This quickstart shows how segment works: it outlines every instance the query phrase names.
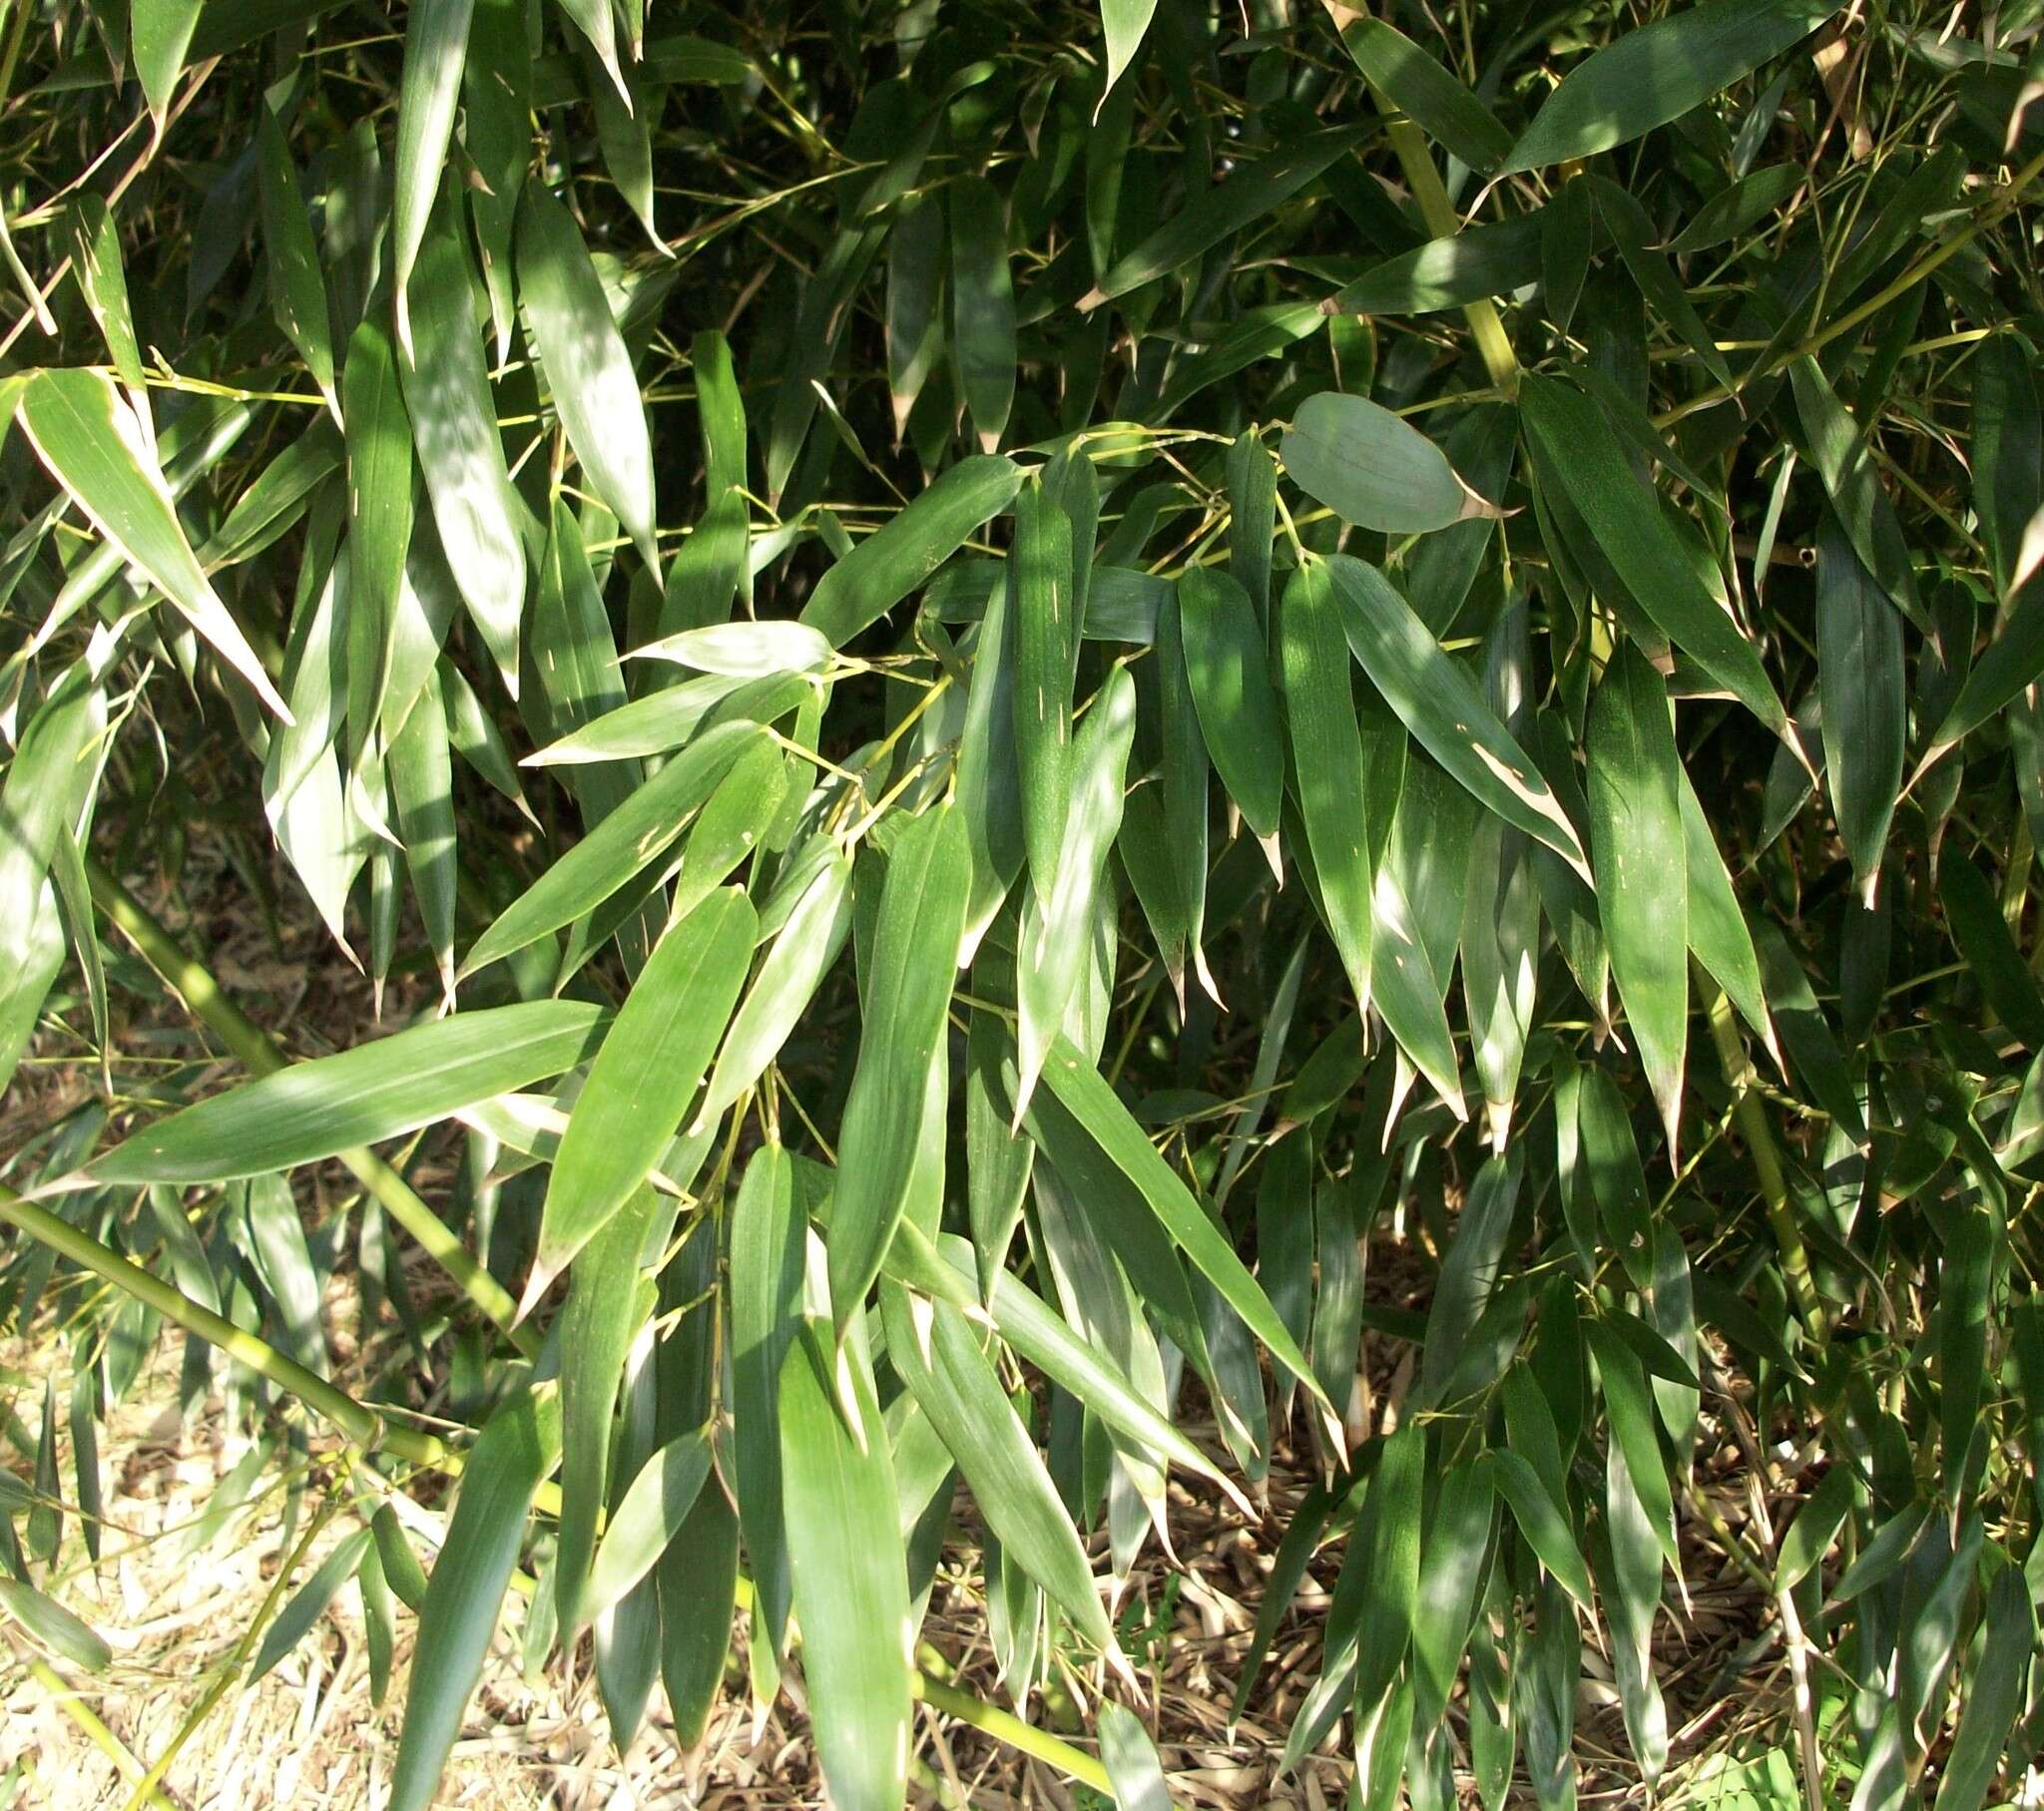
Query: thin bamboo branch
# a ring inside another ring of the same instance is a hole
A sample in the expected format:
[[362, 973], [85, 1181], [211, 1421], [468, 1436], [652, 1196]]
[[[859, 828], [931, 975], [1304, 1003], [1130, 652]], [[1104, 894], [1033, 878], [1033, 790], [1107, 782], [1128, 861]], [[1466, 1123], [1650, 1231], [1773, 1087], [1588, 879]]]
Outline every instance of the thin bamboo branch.
[[[97, 858], [88, 854], [85, 865], [94, 901], [185, 1002], [195, 1017], [211, 1030], [255, 1076], [264, 1076], [283, 1068], [288, 1061], [272, 1040], [225, 994], [214, 977]], [[499, 1327], [525, 1357], [537, 1355], [538, 1333], [518, 1321], [513, 1297], [469, 1252], [458, 1237], [386, 1161], [365, 1146], [340, 1152], [340, 1159], [401, 1227], [435, 1260], [473, 1306]]]

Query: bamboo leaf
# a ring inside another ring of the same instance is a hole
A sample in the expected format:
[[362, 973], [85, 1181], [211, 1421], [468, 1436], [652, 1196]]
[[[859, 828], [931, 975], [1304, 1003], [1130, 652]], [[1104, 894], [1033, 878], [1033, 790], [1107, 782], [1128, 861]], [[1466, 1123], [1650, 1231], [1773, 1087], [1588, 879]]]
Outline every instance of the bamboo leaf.
[[805, 1667], [816, 1746], [833, 1802], [885, 1811], [904, 1802], [909, 1757], [913, 1636], [894, 1470], [870, 1379], [854, 1345], [838, 1343], [833, 1385], [829, 1330], [815, 1323], [789, 1346], [779, 1380], [781, 1455], [794, 1610], [803, 1632]]
[[916, 1163], [927, 1076], [944, 1032], [971, 873], [964, 829], [955, 808], [944, 804], [909, 824], [890, 852], [873, 935], [859, 1056], [846, 1101], [838, 1151], [838, 1182], [828, 1241], [830, 1297], [838, 1341], [862, 1308], [902, 1215]]
[[646, 1179], [674, 1136], [721, 1041], [749, 965], [758, 917], [741, 890], [729, 888], [712, 894], [665, 932], [604, 1038], [556, 1154], [542, 1215], [539, 1243], [524, 1299], [524, 1310]]
[[1512, 148], [1499, 171], [1503, 176], [1590, 156], [1626, 143], [1678, 118], [1796, 43], [1836, 10], [1830, 0], [1711, 0], [1627, 33], [1571, 70]]
[[227, 663], [246, 679], [265, 706], [288, 724], [292, 717], [254, 649], [202, 570], [179, 521], [174, 499], [139, 419], [105, 373], [93, 369], [65, 368], [36, 371], [21, 393], [16, 414], [43, 463], [101, 535], [153, 582]]
[[562, 426], [594, 489], [617, 516], [656, 579], [661, 568], [655, 537], [655, 482], [652, 449], [631, 357], [611, 318], [609, 303], [576, 224], [563, 205], [535, 184], [526, 184], [519, 207], [516, 241], [518, 288]]
[[1670, 876], [1686, 876], [1686, 845], [1681, 816], [1681, 772], [1664, 684], [1644, 656], [1629, 644], [1614, 660], [1592, 701], [1587, 740], [1591, 858], [1612, 972], [1663, 1119], [1672, 1162], [1677, 1151], [1687, 1034], [1687, 883], [1670, 886]]
[[555, 1394], [522, 1390], [492, 1415], [467, 1458], [455, 1507], [421, 1611], [390, 1802], [397, 1811], [423, 1811], [432, 1802], [495, 1631], [503, 1597], [524, 1541], [530, 1501], [560, 1451], [560, 1408]]
[[540, 1001], [458, 1014], [323, 1058], [291, 1066], [183, 1110], [138, 1132], [91, 1163], [90, 1176], [101, 1182], [200, 1182], [266, 1174], [401, 1135], [492, 1098], [572, 1068], [590, 1056], [607, 1018], [601, 1009], [579, 1001]]

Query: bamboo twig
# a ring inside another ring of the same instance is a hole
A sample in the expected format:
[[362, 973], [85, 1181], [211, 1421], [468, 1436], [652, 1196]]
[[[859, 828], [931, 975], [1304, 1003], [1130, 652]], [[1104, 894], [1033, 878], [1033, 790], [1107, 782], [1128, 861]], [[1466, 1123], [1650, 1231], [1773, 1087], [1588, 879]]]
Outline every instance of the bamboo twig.
[[[252, 1074], [261, 1077], [285, 1068], [288, 1060], [268, 1036], [224, 993], [215, 978], [96, 857], [88, 854], [84, 860], [93, 900], [185, 1002], [195, 1017], [216, 1034]], [[540, 1347], [537, 1332], [518, 1321], [512, 1295], [469, 1252], [458, 1237], [386, 1161], [365, 1146], [339, 1152], [340, 1159], [401, 1227], [435, 1260], [473, 1306], [500, 1328], [523, 1356], [534, 1357]]]

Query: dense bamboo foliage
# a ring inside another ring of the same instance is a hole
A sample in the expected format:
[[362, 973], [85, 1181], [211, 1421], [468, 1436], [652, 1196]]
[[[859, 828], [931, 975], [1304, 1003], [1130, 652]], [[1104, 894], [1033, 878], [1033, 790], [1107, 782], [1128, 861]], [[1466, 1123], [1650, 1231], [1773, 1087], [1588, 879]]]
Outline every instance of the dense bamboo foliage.
[[[1310, 1566], [1333, 1582], [1277, 1771], [1337, 1742], [1364, 1806], [1735, 1790], [1756, 1802], [1967, 1810], [2015, 1794], [2044, 1735], [2034, 1604], [2044, 1585], [2044, 1306], [2034, 1205], [2044, 1172], [2044, 576], [2034, 0], [1992, 10], [1791, 0], [1311, 8], [1300, 0], [648, 8], [632, 0], [120, 0], [0, 4], [0, 1085], [10, 1080], [0, 1312], [70, 1383], [18, 1397], [0, 1525], [0, 1610], [18, 1663], [82, 1681], [110, 1658], [63, 1585], [99, 1548], [96, 1426], [164, 1341], [185, 1341], [181, 1393], [308, 1458], [315, 1520], [350, 1532], [280, 1585], [223, 1693], [277, 1662], [345, 1590], [359, 1594], [380, 1696], [400, 1637], [412, 1645], [393, 1804], [433, 1803], [495, 1632], [594, 1672], [621, 1746], [660, 1687], [684, 1748], [722, 1693], [799, 1688], [833, 1802], [878, 1811], [937, 1786], [917, 1748], [918, 1700], [1046, 1756], [1091, 1803], [1165, 1804], [1117, 1584], [1172, 1528], [1174, 1492], [1228, 1499], [1272, 1561], [1230, 1680], [1242, 1714]], [[227, 849], [245, 914], [321, 923], [382, 1020], [371, 1035], [254, 1020], [159, 916], [198, 844]], [[1011, 1714], [948, 1685], [918, 1628], [940, 1564], [977, 1577]], [[1729, 1583], [1752, 1636], [1731, 1674], [1676, 1680], [1694, 1586]], [[1578, 1705], [1618, 1704], [1628, 1753], [1582, 1752]], [[1262, 1507], [1273, 1464], [1315, 1481], [1287, 1524]], [[335, 1270], [356, 1280], [350, 1325], [322, 1318]]]

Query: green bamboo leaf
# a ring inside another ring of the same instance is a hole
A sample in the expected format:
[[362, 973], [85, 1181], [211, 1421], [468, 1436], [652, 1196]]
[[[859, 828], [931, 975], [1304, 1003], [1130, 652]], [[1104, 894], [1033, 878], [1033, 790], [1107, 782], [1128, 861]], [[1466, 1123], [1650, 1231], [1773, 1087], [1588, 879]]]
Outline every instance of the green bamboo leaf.
[[1063, 1036], [1052, 1049], [1043, 1077], [1045, 1085], [1109, 1159], [1135, 1185], [1172, 1240], [1271, 1352], [1331, 1413], [1306, 1359], [1223, 1232], [1152, 1144], [1111, 1086]]
[[131, 0], [128, 15], [134, 67], [159, 135], [166, 124], [168, 111], [201, 18], [203, 0]]
[[1071, 590], [1073, 558], [1070, 524], [1058, 502], [1041, 485], [1031, 485], [1016, 499], [1014, 547], [1008, 562], [1006, 611], [1013, 640], [1012, 709], [1023, 837], [1032, 881], [1039, 898], [1050, 899], [1057, 885], [1074, 783], [1072, 679], [1077, 665], [1079, 625]]
[[767, 1643], [777, 1653], [783, 1643], [790, 1599], [786, 1536], [783, 1521], [778, 1396], [780, 1369], [799, 1330], [807, 1223], [798, 1199], [793, 1165], [778, 1142], [766, 1145], [751, 1159], [735, 1206], [730, 1237], [730, 1301], [734, 1407], [733, 1433], [740, 1518]]
[[1082, 992], [1093, 956], [1091, 931], [1110, 853], [1122, 823], [1125, 775], [1136, 726], [1136, 686], [1126, 667], [1116, 666], [1090, 706], [1072, 750], [1066, 781], [1070, 794], [1054, 881], [1045, 889], [1034, 879], [1019, 922], [1016, 976], [1019, 1022], [1017, 1031], [1019, 1080], [1014, 1101], [1015, 1124], [1030, 1101], [1043, 1066]]
[[954, 178], [948, 198], [951, 244], [951, 340], [958, 380], [983, 455], [994, 455], [1005, 433], [1016, 386], [1016, 326], [1014, 293], [1009, 261], [1006, 201], [984, 176]]
[[86, 368], [54, 368], [36, 371], [20, 394], [16, 415], [45, 466], [101, 535], [155, 584], [224, 660], [245, 678], [266, 707], [288, 724], [292, 717], [253, 648], [204, 573], [183, 530], [171, 492], [141, 422], [104, 372]]
[[1818, 1566], [1850, 1512], [1865, 1494], [1853, 1464], [1848, 1462], [1833, 1463], [1797, 1512], [1779, 1544], [1775, 1577], [1776, 1590], [1792, 1589]]
[[650, 780], [643, 783], [497, 917], [471, 947], [460, 972], [465, 977], [580, 918], [627, 885], [673, 843], [744, 750], [762, 740], [762, 729], [750, 721], [733, 721], [706, 730]]
[[[658, 1286], [643, 1266], [664, 1245], [675, 1220], [676, 1207], [649, 1183], [640, 1185], [583, 1246], [574, 1263], [559, 1331], [562, 1439], [558, 1536], [552, 1575], [552, 1611], [571, 1642], [589, 1619], [583, 1602], [600, 1520], [609, 1502], [612, 1458], [628, 1467], [645, 1451], [642, 1441], [616, 1435], [614, 1415], [631, 1348], [657, 1305]], [[628, 1414], [627, 1429], [644, 1428]]]
[[1992, 888], [1973, 859], [1949, 855], [1939, 865], [1939, 892], [1956, 949], [1970, 967], [1994, 1016], [2033, 1051], [2044, 1051], [2044, 997], [2010, 935]]
[[[1818, 1003], [1800, 961], [1779, 928], [1763, 919], [1751, 924], [1770, 1010], [1795, 1079], [1856, 1144], [1863, 1148], [1867, 1137], [1857, 1089], [1835, 1036]], [[1944, 863], [1941, 871], [1948, 877], [1956, 863]]]
[[779, 1381], [781, 1456], [794, 1609], [802, 1630], [804, 1663], [816, 1748], [833, 1803], [866, 1811], [898, 1811], [905, 1798], [910, 1739], [913, 1634], [903, 1547], [896, 1532], [900, 1506], [889, 1446], [858, 1341], [838, 1344], [833, 1374], [828, 1327], [814, 1323], [788, 1350]]
[[370, 1531], [361, 1528], [346, 1537], [284, 1604], [264, 1634], [252, 1665], [242, 1682], [245, 1687], [261, 1679], [309, 1633], [345, 1583], [356, 1574], [370, 1548]]
[[387, 1502], [378, 1508], [371, 1520], [371, 1529], [386, 1583], [404, 1605], [415, 1612], [422, 1608], [429, 1587], [427, 1577], [403, 1532], [394, 1510]]
[[1569, 496], [1640, 610], [1714, 680], [1739, 698], [1773, 731], [1788, 741], [1793, 731], [1758, 653], [1706, 588], [1651, 491], [1627, 462], [1608, 421], [1588, 394], [1558, 380], [1528, 376], [1521, 391], [1521, 413], [1543, 480]]
[[1362, 742], [1354, 703], [1347, 647], [1328, 564], [1317, 560], [1295, 571], [1286, 586], [1278, 617], [1278, 662], [1299, 809], [1318, 886], [1321, 908], [1360, 1010], [1370, 1004], [1372, 895]]
[[607, 1015], [596, 1006], [563, 999], [461, 1013], [329, 1056], [289, 1067], [179, 1112], [138, 1132], [88, 1165], [92, 1179], [105, 1182], [199, 1182], [266, 1174], [404, 1134], [481, 1102], [573, 1068], [592, 1054]]
[[579, 1613], [586, 1620], [599, 1619], [651, 1572], [692, 1513], [712, 1469], [708, 1432], [699, 1429], [669, 1441], [651, 1456], [633, 1479], [609, 1519], [589, 1573]]
[[1681, 814], [1681, 773], [1665, 684], [1643, 655], [1629, 643], [1612, 661], [1592, 700], [1587, 733], [1591, 857], [1612, 972], [1666, 1129], [1671, 1162], [1676, 1161], [1687, 1038], [1688, 980], [1687, 884], [1673, 878], [1686, 875], [1686, 846]]
[[1595, 1065], [1582, 1072], [1577, 1107], [1577, 1123], [1583, 1158], [1606, 1240], [1616, 1251], [1625, 1270], [1643, 1290], [1653, 1286], [1656, 1227], [1644, 1170], [1624, 1099], [1608, 1072]]
[[926, 1302], [891, 1284], [882, 1284], [881, 1297], [890, 1359], [956, 1460], [992, 1533], [1000, 1540], [1004, 1561], [1019, 1564], [1057, 1602], [1086, 1641], [1103, 1652], [1117, 1652], [1115, 1638], [1083, 1548], [1052, 1482], [962, 1312], [942, 1301]]
[[1984, 1613], [1985, 1641], [1968, 1689], [1962, 1688], [1962, 1708], [1956, 1734], [1945, 1758], [1934, 1811], [1979, 1811], [2002, 1763], [2010, 1730], [2021, 1702], [2022, 1682], [2037, 1646], [2037, 1619], [2020, 1572], [2006, 1566], [1993, 1578]]
[[1141, 48], [1155, 12], [1157, 0], [1101, 0], [1102, 19], [1107, 49], [1107, 75], [1100, 102], [1095, 109], [1096, 123], [1101, 108]]
[[1446, 1256], [1427, 1317], [1415, 1403], [1426, 1408], [1439, 1406], [1494, 1288], [1518, 1198], [1521, 1163], [1516, 1149], [1509, 1159], [1493, 1156], [1478, 1170]]
[[[597, 495], [610, 507], [657, 579], [660, 569], [655, 526], [655, 482], [651, 443], [632, 359], [612, 319], [609, 302], [576, 224], [564, 206], [536, 184], [526, 184], [519, 207], [516, 243], [519, 292], [560, 422]], [[608, 0], [597, 9], [609, 20]]]
[[495, 1632], [503, 1597], [523, 1544], [531, 1500], [560, 1451], [561, 1419], [557, 1395], [523, 1389], [493, 1414], [466, 1458], [455, 1507], [421, 1611], [390, 1802], [395, 1811], [425, 1811], [433, 1800]]
[[381, 325], [365, 318], [350, 339], [341, 382], [348, 490], [347, 704], [352, 749], [362, 749], [383, 708], [401, 617], [401, 595], [414, 527], [414, 481], [411, 426], [404, 407], [393, 348]]
[[1795, 44], [1837, 9], [1832, 0], [1711, 0], [1623, 35], [1570, 71], [1511, 149], [1499, 172], [1505, 176], [1587, 157], [1633, 140], [1682, 116]]
[[657, 1569], [661, 1640], [660, 1671], [674, 1721], [677, 1745], [687, 1753], [700, 1745], [723, 1691], [739, 1584], [739, 1522], [721, 1488], [704, 1489], [676, 1538], [668, 1546]]
[[[519, 504], [510, 483], [476, 319], [474, 287], [464, 243], [451, 229], [451, 216], [417, 247], [416, 304], [400, 322], [400, 374], [416, 452], [437, 529], [456, 585], [513, 698], [519, 686], [519, 632], [527, 584], [525, 549], [518, 525]], [[468, 6], [438, 0], [411, 13], [411, 32], [419, 32], [421, 16], [459, 10], [465, 32]], [[407, 88], [413, 59], [407, 54]]]
[[[392, 283], [398, 339], [408, 362], [433, 369], [437, 359], [416, 357], [409, 306], [412, 275], [429, 235], [430, 217], [441, 186], [458, 105], [474, 0], [421, 0], [407, 15], [395, 154], [391, 233]], [[419, 288], [429, 294], [437, 288], [438, 271], [420, 271]]]
[[1469, 488], [1437, 445], [1395, 413], [1361, 397], [1325, 391], [1301, 403], [1279, 446], [1285, 472], [1308, 494], [1350, 523], [1391, 534], [1425, 534], [1470, 518], [1496, 518], [1501, 512]]
[[694, 628], [632, 649], [632, 658], [670, 662], [707, 675], [740, 679], [819, 673], [829, 665], [833, 653], [829, 642], [807, 622], [768, 620], [712, 624]]
[[664, 933], [598, 1049], [557, 1153], [545, 1198], [538, 1245], [520, 1313], [524, 1313], [579, 1250], [646, 1180], [673, 1138], [721, 1041], [746, 974], [757, 931], [757, 915], [741, 889], [729, 888], [712, 894]]
[[106, 1642], [87, 1624], [54, 1599], [15, 1579], [0, 1577], [0, 1610], [27, 1632], [33, 1640], [69, 1662], [91, 1673], [103, 1672], [112, 1662], [112, 1653]]
[[1782, 207], [1807, 180], [1806, 170], [1793, 163], [1782, 163], [1749, 174], [1704, 204], [1667, 245], [1669, 253], [1679, 256], [1710, 248], [1743, 235]]
[[335, 373], [326, 287], [300, 186], [274, 114], [266, 104], [257, 106], [257, 170], [264, 244], [267, 253], [271, 308], [281, 331], [299, 353], [311, 378], [328, 400], [333, 397]]
[[1643, 1368], [1634, 1350], [1601, 1320], [1586, 1320], [1583, 1329], [1593, 1355], [1613, 1432], [1612, 1451], [1622, 1453], [1630, 1482], [1656, 1541], [1671, 1567], [1680, 1572], [1671, 1489], [1657, 1434], [1651, 1396]]
[[1863, 899], [1871, 905], [1902, 779], [1907, 710], [1900, 614], [1863, 566], [1832, 512], [1826, 512], [1818, 536], [1816, 603], [1819, 679], [1826, 778], [1839, 828]]
[[1099, 1733], [1102, 1759], [1113, 1785], [1115, 1802], [1121, 1811], [1170, 1811], [1173, 1804], [1156, 1747], [1140, 1719], [1123, 1705], [1104, 1700], [1099, 1708]]
[[1756, 947], [1716, 840], [1686, 767], [1680, 771], [1680, 805], [1683, 825], [1687, 882], [1687, 930], [1691, 952], [1727, 995], [1733, 1006], [1762, 1039], [1779, 1069], [1785, 1066], [1767, 1001]]
[[821, 631], [834, 648], [842, 646], [920, 586], [988, 520], [1008, 508], [1022, 482], [1023, 471], [1008, 458], [991, 454], [969, 457], [948, 468], [933, 484], [843, 557], [819, 580], [803, 609], [800, 621]]
[[706, 1132], [761, 1078], [806, 1010], [821, 981], [836, 960], [850, 931], [852, 863], [847, 853], [834, 850], [802, 892], [759, 970], [729, 1029], [691, 1132]]
[[1278, 833], [1283, 787], [1283, 736], [1277, 695], [1271, 679], [1262, 632], [1250, 597], [1233, 576], [1208, 568], [1192, 567], [1178, 581], [1180, 630], [1186, 669], [1206, 745], [1227, 789], [1256, 835], [1271, 846]]
[[1449, 236], [1435, 238], [1385, 260], [1320, 303], [1322, 313], [1356, 315], [1438, 312], [1525, 287], [1542, 278], [1542, 217], [1535, 215], [1472, 227]]
[[1010, 603], [1010, 565], [1006, 564], [990, 586], [975, 651], [957, 758], [955, 795], [966, 822], [972, 877], [960, 957], [967, 964], [1002, 908], [1025, 859], [1017, 717], [1014, 703], [1015, 644]]
[[1348, 646], [1376, 687], [1420, 744], [1486, 808], [1566, 859], [1580, 873], [1587, 872], [1583, 850], [1574, 828], [1537, 766], [1492, 711], [1468, 671], [1448, 656], [1380, 571], [1360, 561], [1337, 555], [1326, 562], [1333, 603]]
[[145, 405], [137, 399], [146, 391], [146, 376], [134, 324], [117, 226], [106, 201], [96, 193], [86, 192], [76, 198], [67, 216], [74, 276], [107, 346], [116, 373], [140, 411]]
[[387, 751], [387, 772], [407, 867], [446, 999], [451, 1003], [454, 995], [454, 946], [457, 898], [456, 831], [451, 754], [444, 706], [437, 675], [433, 676]]
[[1539, 1562], [1587, 1614], [1593, 1611], [1592, 1584], [1576, 1537], [1563, 1511], [1543, 1485], [1530, 1462], [1518, 1452], [1499, 1447], [1480, 1454], [1475, 1464], [1488, 1474]]
[[1200, 192], [1186, 208], [1162, 224], [1111, 265], [1077, 305], [1083, 313], [1198, 259], [1222, 240], [1268, 217], [1361, 142], [1368, 129], [1346, 126], [1310, 134], [1291, 147], [1238, 167], [1226, 180]]
[[1430, 1710], [1438, 1716], [1453, 1692], [1476, 1612], [1497, 1508], [1494, 1477], [1475, 1460], [1453, 1466], [1441, 1477], [1434, 1505], [1426, 1523], [1413, 1621], [1413, 1667], [1416, 1720], [1424, 1727]]
[[1369, 84], [1415, 122], [1426, 134], [1472, 170], [1488, 172], [1496, 168], [1512, 149], [1512, 137], [1479, 98], [1426, 51], [1382, 20], [1337, 14], [1342, 42]]
[[946, 804], [925, 813], [906, 827], [890, 851], [870, 948], [858, 1060], [846, 1100], [838, 1150], [838, 1179], [828, 1241], [830, 1298], [839, 1341], [862, 1307], [902, 1215], [916, 1166], [927, 1079], [945, 1029], [971, 871], [964, 827], [956, 807]]

